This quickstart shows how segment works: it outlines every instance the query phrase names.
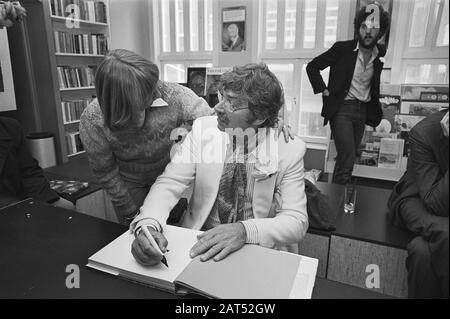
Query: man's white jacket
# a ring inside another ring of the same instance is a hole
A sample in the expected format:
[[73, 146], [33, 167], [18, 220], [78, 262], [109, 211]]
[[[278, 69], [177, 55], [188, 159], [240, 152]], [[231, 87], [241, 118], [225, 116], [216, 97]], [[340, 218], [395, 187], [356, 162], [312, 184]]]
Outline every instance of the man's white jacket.
[[[249, 241], [270, 248], [298, 252], [298, 244], [304, 236], [308, 228], [307, 201], [304, 189], [304, 168], [303, 159], [306, 149], [305, 143], [297, 137], [286, 144], [284, 137], [279, 138], [276, 129], [269, 129], [267, 136], [254, 152], [255, 164], [254, 174], [250, 177], [255, 179], [252, 205], [254, 218], [243, 221]], [[171, 162], [167, 166], [164, 172], [155, 182], [145, 200], [140, 213], [129, 226], [131, 230], [151, 219], [158, 221], [164, 231], [169, 213], [188, 190], [192, 191], [188, 209], [177, 226], [200, 230], [204, 224], [214, 205], [217, 195], [224, 165], [227, 147], [230, 141], [230, 135], [217, 129], [217, 116], [200, 117], [194, 123], [191, 131], [180, 146], [173, 149]]]

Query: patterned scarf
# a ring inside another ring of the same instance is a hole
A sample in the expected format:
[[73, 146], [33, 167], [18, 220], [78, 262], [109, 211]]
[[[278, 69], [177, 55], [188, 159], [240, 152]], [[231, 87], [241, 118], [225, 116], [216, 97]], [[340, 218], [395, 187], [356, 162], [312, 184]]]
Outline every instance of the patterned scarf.
[[244, 210], [247, 182], [246, 164], [233, 161], [229, 163], [225, 163], [220, 182], [216, 202], [219, 219], [222, 224], [233, 223], [244, 219]]

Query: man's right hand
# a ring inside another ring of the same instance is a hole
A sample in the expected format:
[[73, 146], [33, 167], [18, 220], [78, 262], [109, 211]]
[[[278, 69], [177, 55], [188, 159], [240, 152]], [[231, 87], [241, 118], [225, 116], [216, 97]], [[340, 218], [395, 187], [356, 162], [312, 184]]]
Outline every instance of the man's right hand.
[[330, 91], [329, 93], [328, 89], [326, 89], [322, 92], [323, 96], [329, 96], [330, 95]]
[[[131, 251], [135, 259], [141, 264], [145, 266], [149, 266], [154, 265], [161, 263], [162, 255], [153, 247], [143, 231], [140, 231], [135, 240], [133, 241]], [[162, 252], [165, 253], [168, 242], [164, 235], [150, 227], [147, 228], [155, 240], [159, 247]], [[141, 227], [146, 227], [145, 225]]]

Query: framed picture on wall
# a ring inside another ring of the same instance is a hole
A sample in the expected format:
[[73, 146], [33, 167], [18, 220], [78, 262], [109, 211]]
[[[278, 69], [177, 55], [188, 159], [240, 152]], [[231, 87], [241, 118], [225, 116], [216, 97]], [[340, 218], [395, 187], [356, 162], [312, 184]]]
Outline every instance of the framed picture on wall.
[[246, 7], [243, 6], [239, 7], [222, 8], [222, 52], [241, 52], [246, 50]]
[[6, 29], [0, 29], [0, 43], [3, 43], [0, 47], [0, 111], [10, 111], [16, 109], [16, 103], [14, 89], [10, 57], [7, 33]]
[[204, 97], [206, 94], [205, 90], [206, 80], [206, 67], [188, 67], [187, 82], [187, 86], [199, 96]]
[[[360, 9], [370, 4], [372, 4], [376, 2], [380, 4], [383, 8], [384, 10], [388, 12], [392, 18], [392, 14], [393, 0], [376, 0], [378, 1], [370, 0], [357, 0], [356, 10], [355, 15], [360, 11]], [[385, 34], [378, 42], [379, 43], [383, 45], [386, 49], [388, 48], [389, 38], [389, 29], [388, 29]], [[357, 37], [357, 33], [356, 35], [357, 30], [355, 30], [355, 40]]]

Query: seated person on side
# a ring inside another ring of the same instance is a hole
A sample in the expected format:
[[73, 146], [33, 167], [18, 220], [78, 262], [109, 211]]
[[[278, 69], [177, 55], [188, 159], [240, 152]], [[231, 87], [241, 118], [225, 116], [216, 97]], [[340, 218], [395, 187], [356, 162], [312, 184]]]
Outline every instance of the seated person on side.
[[69, 209], [73, 209], [73, 204], [57, 195], [57, 193], [50, 188], [49, 184], [36, 160], [32, 157], [27, 148], [25, 141], [25, 137], [21, 126], [16, 120], [4, 117], [0, 117], [0, 208], [14, 203], [29, 197], [65, 208]]
[[288, 143], [277, 135], [276, 125], [278, 113], [284, 102], [282, 85], [265, 64], [249, 64], [242, 67], [237, 67], [221, 76], [220, 87], [220, 101], [215, 107], [217, 116], [202, 117], [194, 121], [192, 130], [178, 148], [174, 149], [172, 159], [161, 176], [156, 180], [144, 202], [140, 213], [130, 225], [130, 230], [135, 232], [136, 238], [132, 245], [132, 252], [137, 261], [145, 265], [159, 264], [162, 256], [152, 247], [141, 228], [146, 226], [164, 253], [168, 244], [164, 231], [169, 213], [187, 188], [193, 185], [193, 192], [188, 210], [179, 222], [179, 226], [204, 231], [190, 253], [192, 258], [199, 255], [202, 261], [210, 259], [221, 260], [247, 243], [294, 252], [298, 252], [298, 245], [308, 229], [308, 220], [304, 187], [304, 170], [303, 157], [306, 150], [305, 143], [296, 137]]
[[417, 236], [407, 245], [408, 257], [406, 261], [406, 266], [408, 270], [408, 298], [449, 298], [449, 240], [448, 236], [449, 206], [449, 174], [448, 170], [449, 156], [449, 134], [448, 113], [440, 112], [429, 116], [417, 124], [410, 132], [409, 139], [411, 152], [409, 158], [406, 172], [394, 188], [388, 203], [391, 217], [396, 225], [405, 228]]

